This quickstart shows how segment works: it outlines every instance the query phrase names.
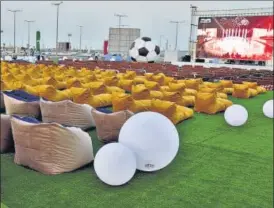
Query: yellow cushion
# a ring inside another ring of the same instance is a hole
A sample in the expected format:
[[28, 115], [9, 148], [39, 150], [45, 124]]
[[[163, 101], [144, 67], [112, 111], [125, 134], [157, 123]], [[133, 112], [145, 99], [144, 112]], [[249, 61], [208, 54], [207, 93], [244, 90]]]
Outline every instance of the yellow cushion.
[[112, 102], [113, 112], [116, 112], [124, 110], [128, 110], [133, 103], [134, 101], [131, 95], [130, 94], [122, 93], [113, 93], [112, 96]]
[[144, 86], [146, 85], [140, 84], [138, 85], [132, 86], [132, 95], [133, 99], [137, 100], [141, 100], [150, 99], [150, 94], [149, 90]]
[[249, 90], [248, 85], [240, 84], [234, 84], [233, 87], [233, 91], [232, 96], [238, 98], [249, 98], [251, 95]]
[[197, 92], [197, 90], [191, 89], [185, 89], [182, 94], [184, 96], [196, 96]]
[[223, 86], [225, 88], [233, 88], [233, 84], [232, 80], [220, 80], [220, 82]]
[[174, 124], [177, 124], [182, 121], [190, 118], [193, 117], [194, 111], [192, 109], [182, 106], [176, 105], [176, 110], [174, 114], [173, 115], [172, 120]]
[[103, 78], [104, 82], [105, 85], [108, 86], [118, 86], [119, 80], [116, 76], [111, 76]]
[[151, 100], [134, 100], [133, 103], [132, 102], [129, 108], [129, 110], [133, 112], [134, 113], [142, 112], [146, 111], [150, 111], [151, 107]]
[[150, 93], [150, 99], [163, 99], [163, 93], [160, 91], [151, 90]]
[[255, 89], [257, 89], [258, 84], [256, 83], [258, 82], [247, 82], [243, 81], [242, 83], [246, 85], [250, 88]]
[[145, 81], [145, 83], [144, 83], [146, 87], [150, 90], [157, 90], [157, 91], [161, 89], [159, 83], [152, 81]]
[[184, 101], [180, 93], [178, 92], [163, 92], [163, 100], [164, 100], [176, 103], [176, 104], [184, 106], [182, 105], [184, 105]]
[[121, 79], [120, 78], [118, 86], [123, 89], [129, 92], [131, 91], [133, 83], [133, 80]]
[[256, 89], [259, 94], [264, 93], [266, 92], [266, 88], [265, 88], [261, 86], [257, 86], [257, 88]]
[[173, 102], [168, 101], [164, 101], [157, 99], [153, 99], [151, 102], [151, 111], [159, 113], [165, 116], [171, 120], [173, 123], [173, 119], [172, 121], [175, 111], [176, 113], [176, 104]]
[[232, 95], [234, 88], [233, 90], [233, 86], [232, 88], [224, 88], [222, 92], [228, 95]]
[[169, 91], [174, 92], [176, 92], [183, 93], [186, 87], [187, 86], [183, 83], [169, 83]]
[[103, 82], [89, 82], [91, 83], [82, 84], [85, 88], [89, 88], [90, 90], [93, 95], [103, 94], [107, 93], [107, 89]]
[[111, 94], [116, 92], [117, 94], [117, 92], [120, 93], [125, 93], [125, 90], [122, 89], [118, 87], [114, 86], [107, 86], [107, 93]]
[[146, 77], [144, 76], [136, 76], [133, 80], [135, 85], [140, 84], [144, 84], [145, 80], [146, 82]]

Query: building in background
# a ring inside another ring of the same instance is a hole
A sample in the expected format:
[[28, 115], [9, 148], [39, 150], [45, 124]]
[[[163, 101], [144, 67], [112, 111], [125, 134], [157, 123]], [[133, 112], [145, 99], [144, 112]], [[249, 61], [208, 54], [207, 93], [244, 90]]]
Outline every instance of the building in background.
[[57, 46], [57, 50], [60, 52], [63, 52], [71, 50], [71, 44], [68, 42], [58, 42]]
[[129, 51], [129, 49], [131, 45], [134, 41], [135, 40], [141, 36], [141, 30], [137, 28], [109, 28], [109, 37], [108, 48], [108, 52], [112, 54], [116, 54], [127, 55]]

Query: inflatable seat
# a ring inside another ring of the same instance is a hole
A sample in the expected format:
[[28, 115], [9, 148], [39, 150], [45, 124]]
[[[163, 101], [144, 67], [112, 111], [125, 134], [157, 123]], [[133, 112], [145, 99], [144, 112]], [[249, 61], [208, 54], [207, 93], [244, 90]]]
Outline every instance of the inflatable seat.
[[186, 88], [190, 89], [197, 90], [199, 89], [199, 85], [202, 83], [201, 80], [202, 79], [187, 79], [189, 80], [184, 80], [184, 81]]
[[153, 82], [154, 80], [156, 82], [161, 86], [165, 85], [165, 76], [164, 76], [161, 74], [156, 74], [158, 75], [154, 75], [151, 77]]
[[142, 84], [144, 84], [145, 80], [146, 82], [146, 77], [144, 76], [136, 76], [133, 80], [135, 85]]
[[104, 83], [102, 82], [92, 82], [88, 83], [82, 85], [86, 88], [89, 88], [91, 93], [94, 95], [97, 95], [107, 93], [107, 89]]
[[238, 98], [245, 98], [245, 99], [256, 96], [258, 94], [257, 90], [253, 89], [251, 89], [247, 86], [249, 85], [241, 84], [234, 84], [233, 87], [233, 92], [232, 96]]
[[1, 114], [1, 140], [0, 147], [1, 153], [5, 153], [14, 150], [14, 144], [12, 134], [10, 116], [8, 115]]
[[120, 79], [115, 76], [111, 76], [109, 77], [104, 77], [103, 80], [104, 80], [103, 83], [107, 86], [118, 86], [119, 80]]
[[118, 138], [120, 130], [125, 122], [133, 115], [133, 113], [127, 110], [111, 113], [109, 114], [98, 111], [96, 109], [92, 109], [91, 113], [95, 122], [96, 127], [96, 131], [98, 139], [103, 142], [111, 142], [118, 141]]
[[4, 98], [4, 102], [6, 110], [6, 114], [11, 115], [30, 116], [35, 117], [39, 117], [40, 115], [40, 98], [29, 94], [24, 91], [19, 90], [16, 90], [12, 91], [7, 91], [3, 92]]
[[150, 93], [150, 99], [161, 99], [159, 100], [163, 99], [164, 96], [162, 92], [161, 91], [151, 90]]
[[217, 98], [217, 94], [215, 93], [202, 92], [198, 92], [197, 94], [195, 103], [194, 108], [195, 111], [198, 112], [209, 114], [215, 114], [222, 111], [225, 111], [227, 107], [231, 106], [233, 103], [230, 101], [225, 99]]
[[[257, 82], [244, 82], [242, 83], [246, 85], [251, 89], [253, 89], [257, 91], [258, 93], [259, 94], [267, 92], [266, 91], [266, 89], [264, 87], [258, 86]], [[254, 92], [253, 93], [254, 95]]]
[[163, 92], [163, 100], [174, 102], [178, 105], [183, 106], [187, 106], [189, 107], [194, 106], [195, 102], [195, 96], [182, 96], [181, 93], [177, 92]]
[[13, 117], [11, 120], [12, 131], [14, 140], [15, 150], [14, 162], [19, 165], [25, 166], [45, 174], [53, 175], [72, 171], [92, 162], [94, 158], [92, 142], [90, 136], [79, 128], [62, 126], [56, 123], [41, 123], [37, 120], [33, 118], [27, 118]]
[[133, 80], [124, 79], [120, 79], [119, 82], [118, 86], [123, 89], [127, 91], [128, 92], [130, 92], [132, 88], [133, 82]]
[[64, 100], [68, 100], [72, 98], [71, 97], [69, 91], [65, 90], [61, 91], [56, 89], [51, 85], [40, 85], [42, 86], [38, 86], [37, 89], [39, 93], [40, 96], [50, 101], [54, 101], [56, 102]]
[[169, 91], [174, 92], [180, 92], [178, 93], [183, 94], [184, 90], [185, 92], [186, 85], [183, 83], [169, 83], [168, 87], [169, 85]]
[[54, 122], [58, 123], [62, 125], [81, 128], [81, 129], [85, 130], [95, 126], [93, 118], [91, 114], [92, 107], [88, 105], [84, 104], [78, 104], [68, 100], [56, 102], [46, 101], [42, 99], [40, 101], [40, 105], [42, 117], [42, 121], [46, 123], [53, 122]]
[[156, 99], [153, 99], [151, 103], [151, 111], [160, 113], [161, 114], [162, 114], [171, 120], [174, 124], [178, 124], [180, 122], [193, 116], [193, 110], [182, 106], [177, 105], [173, 102], [168, 101], [164, 101]]
[[125, 90], [121, 89], [120, 87], [112, 86], [106, 86], [107, 90], [107, 93], [111, 94], [116, 92], [121, 93], [125, 93]]
[[150, 90], [154, 90], [158, 91], [161, 90], [159, 83], [158, 83], [154, 81], [145, 81], [145, 83], [144, 83], [146, 88], [148, 88]]
[[146, 85], [140, 84], [138, 85], [133, 85], [132, 88], [131, 92], [132, 94], [133, 99], [138, 100], [150, 99], [150, 93], [149, 89], [144, 86]]
[[112, 95], [103, 93], [105, 94], [94, 95], [92, 94], [90, 89], [80, 88], [70, 88], [70, 93], [74, 102], [80, 104], [88, 104], [95, 108], [100, 107], [104, 107], [111, 106], [112, 102]]
[[[228, 98], [227, 94], [223, 93], [224, 92], [219, 92], [216, 88], [202, 87], [198, 90], [201, 92], [213, 93], [217, 93], [217, 97], [219, 98], [228, 99]], [[224, 91], [222, 90], [224, 89], [220, 90], [220, 91]]]

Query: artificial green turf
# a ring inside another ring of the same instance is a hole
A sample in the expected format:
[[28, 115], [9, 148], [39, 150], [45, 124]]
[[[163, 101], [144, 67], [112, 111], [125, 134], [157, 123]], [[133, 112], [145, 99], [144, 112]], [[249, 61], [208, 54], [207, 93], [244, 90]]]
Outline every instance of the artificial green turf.
[[[273, 208], [273, 119], [266, 118], [262, 112], [262, 107], [265, 101], [273, 98], [273, 92], [269, 92], [248, 100], [230, 98], [234, 102], [245, 106], [249, 113], [249, 119], [244, 127], [228, 127], [223, 118], [223, 113], [215, 115], [207, 115], [195, 113], [195, 117], [177, 125], [180, 136], [180, 148], [175, 160], [169, 166], [162, 170], [154, 173], [147, 173], [137, 172], [134, 178], [127, 185], [120, 187], [110, 187], [102, 183], [96, 176], [92, 164], [79, 170], [69, 173], [53, 176], [46, 176], [35, 171], [13, 164], [13, 154], [1, 154], [1, 201], [10, 208], [108, 208], [177, 208], [252, 208]], [[103, 145], [97, 140], [95, 131], [91, 131], [95, 153]]]

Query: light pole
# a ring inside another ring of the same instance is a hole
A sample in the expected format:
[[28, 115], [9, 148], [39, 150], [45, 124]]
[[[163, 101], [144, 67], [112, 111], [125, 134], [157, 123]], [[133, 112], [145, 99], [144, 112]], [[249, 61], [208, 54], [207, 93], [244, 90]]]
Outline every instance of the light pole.
[[59, 23], [59, 7], [63, 2], [62, 1], [60, 2], [53, 3], [51, 4], [57, 7], [57, 18], [56, 22], [57, 20], [56, 31], [56, 56], [58, 54], [57, 50], [58, 46], [58, 37]]
[[8, 11], [12, 12], [14, 15], [14, 54], [16, 50], [16, 14], [17, 12], [21, 12], [23, 10], [17, 10], [19, 9], [15, 10], [12, 10], [8, 9]]
[[127, 26], [125, 25], [121, 25], [121, 19], [124, 17], [129, 17], [126, 15], [118, 14], [114, 14], [114, 16], [118, 17], [118, 51], [120, 54], [120, 36], [121, 36], [120, 32], [121, 26]]
[[30, 46], [30, 23], [36, 22], [32, 20], [26, 20], [24, 21], [28, 23], [28, 47], [27, 47], [29, 50]]
[[79, 48], [81, 52], [82, 37], [82, 30], [83, 26], [81, 25], [77, 25], [80, 29], [80, 43]]
[[176, 33], [175, 42], [175, 46], [174, 50], [178, 49], [177, 48], [178, 33], [178, 30], [179, 24], [184, 23], [186, 22], [184, 21], [170, 21], [170, 23], [175, 24], [176, 24]]
[[70, 39], [72, 35], [71, 33], [68, 33], [68, 41], [70, 44]]

